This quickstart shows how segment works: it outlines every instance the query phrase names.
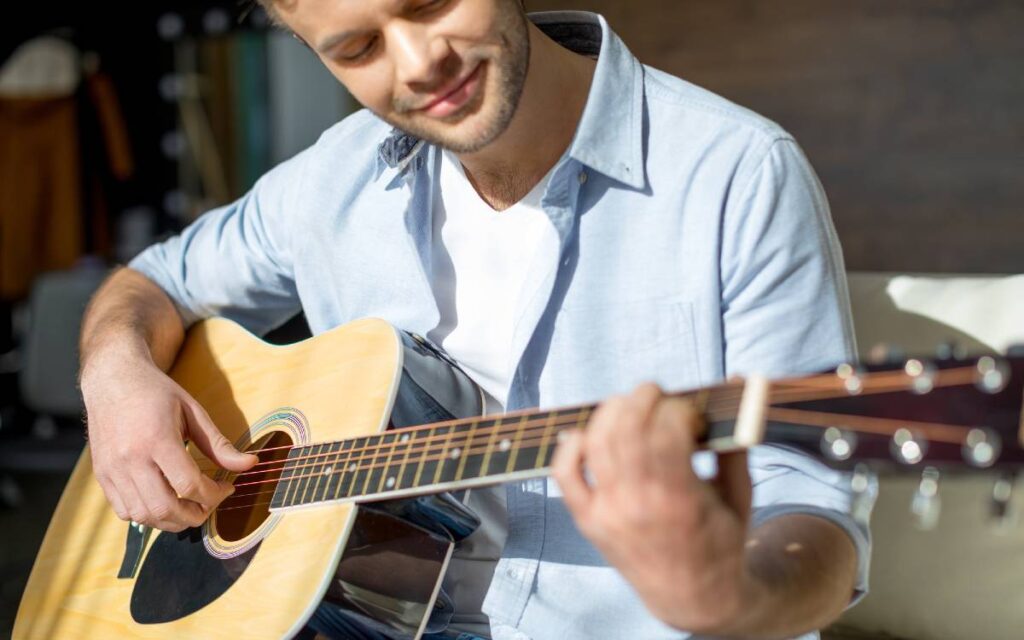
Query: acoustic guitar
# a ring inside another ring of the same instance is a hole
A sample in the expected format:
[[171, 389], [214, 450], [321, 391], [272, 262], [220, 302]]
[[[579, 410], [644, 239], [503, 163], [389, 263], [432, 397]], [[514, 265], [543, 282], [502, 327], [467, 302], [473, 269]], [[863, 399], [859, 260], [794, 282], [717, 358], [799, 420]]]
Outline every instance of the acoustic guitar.
[[[285, 638], [297, 635], [322, 599], [337, 605], [352, 622], [395, 638], [418, 638], [429, 623], [453, 546], [479, 523], [458, 497], [470, 488], [545, 475], [563, 429], [585, 426], [594, 405], [481, 417], [481, 392], [449, 358], [422, 339], [375, 319], [363, 319], [288, 347], [270, 346], [229, 321], [214, 318], [192, 327], [170, 375], [198, 400], [237, 448], [258, 454], [258, 465], [239, 475], [221, 470], [186, 443], [206, 474], [233, 482], [237, 490], [201, 526], [176, 534], [119, 521], [93, 476], [88, 452], [83, 453], [56, 508], [23, 596], [12, 637], [16, 639], [204, 638]], [[840, 468], [873, 461], [934, 475], [936, 468], [1014, 470], [1024, 462], [1021, 444], [1023, 357], [911, 360], [889, 367], [844, 366], [822, 375], [771, 381], [755, 378], [684, 392], [706, 416], [702, 447], [724, 451], [763, 443], [794, 447]]]

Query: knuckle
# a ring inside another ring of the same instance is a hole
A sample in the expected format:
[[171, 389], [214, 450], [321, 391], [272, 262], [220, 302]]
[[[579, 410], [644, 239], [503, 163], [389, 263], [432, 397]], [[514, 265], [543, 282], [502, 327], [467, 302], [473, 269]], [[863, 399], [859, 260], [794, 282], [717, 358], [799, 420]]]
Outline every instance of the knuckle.
[[188, 497], [194, 497], [198, 494], [200, 486], [198, 478], [194, 476], [190, 476], [182, 479], [174, 486], [181, 496]]
[[173, 509], [169, 503], [162, 502], [153, 506], [150, 511], [152, 518], [159, 521], [165, 521], [172, 515]]

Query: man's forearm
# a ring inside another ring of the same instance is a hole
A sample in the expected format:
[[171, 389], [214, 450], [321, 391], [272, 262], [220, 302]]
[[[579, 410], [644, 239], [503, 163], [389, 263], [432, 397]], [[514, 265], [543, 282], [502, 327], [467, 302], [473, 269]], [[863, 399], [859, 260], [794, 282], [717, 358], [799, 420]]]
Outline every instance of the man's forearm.
[[857, 568], [856, 549], [846, 533], [826, 519], [808, 515], [795, 514], [778, 517], [766, 522], [751, 533], [747, 545], [747, 565], [754, 594], [754, 604], [736, 621], [736, 626], [728, 631], [728, 637], [753, 638], [788, 638], [826, 626], [835, 620], [849, 604], [856, 578]]
[[158, 286], [141, 274], [128, 268], [122, 268], [109, 277], [90, 302], [83, 320], [80, 347], [82, 374], [102, 356], [121, 359], [138, 357], [149, 358], [161, 369], [167, 370], [173, 362], [184, 336], [184, 327], [172, 301]]

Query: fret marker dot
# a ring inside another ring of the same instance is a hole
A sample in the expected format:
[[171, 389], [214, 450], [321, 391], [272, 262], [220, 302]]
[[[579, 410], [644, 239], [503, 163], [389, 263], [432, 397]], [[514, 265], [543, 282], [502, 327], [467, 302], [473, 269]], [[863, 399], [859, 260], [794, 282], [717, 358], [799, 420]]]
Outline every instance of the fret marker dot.
[[385, 484], [387, 488], [391, 488], [394, 487], [395, 483], [395, 478], [393, 477], [388, 477]]
[[399, 441], [402, 443], [408, 442], [410, 438], [409, 434], [404, 434], [400, 437]]
[[452, 459], [457, 459], [461, 454], [461, 450], [458, 448], [456, 448], [452, 450], [451, 454], [450, 454]]
[[323, 474], [329, 474], [333, 471], [333, 467], [331, 466], [326, 466], [323, 471]]
[[348, 470], [349, 472], [353, 472], [357, 469], [357, 465], [354, 463], [353, 463], [349, 465]]
[[499, 447], [501, 451], [508, 451], [511, 447], [511, 441], [507, 439], [505, 439], [500, 442]]

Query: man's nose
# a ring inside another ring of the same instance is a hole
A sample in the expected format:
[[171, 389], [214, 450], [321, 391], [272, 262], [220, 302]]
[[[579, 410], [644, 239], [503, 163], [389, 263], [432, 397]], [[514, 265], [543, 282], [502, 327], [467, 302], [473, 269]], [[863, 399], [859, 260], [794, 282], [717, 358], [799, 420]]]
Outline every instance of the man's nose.
[[394, 62], [397, 81], [416, 91], [430, 91], [435, 89], [446, 79], [443, 73], [443, 63], [450, 54], [450, 49], [445, 39], [431, 35], [425, 25], [413, 23], [401, 23], [393, 26], [387, 35]]

